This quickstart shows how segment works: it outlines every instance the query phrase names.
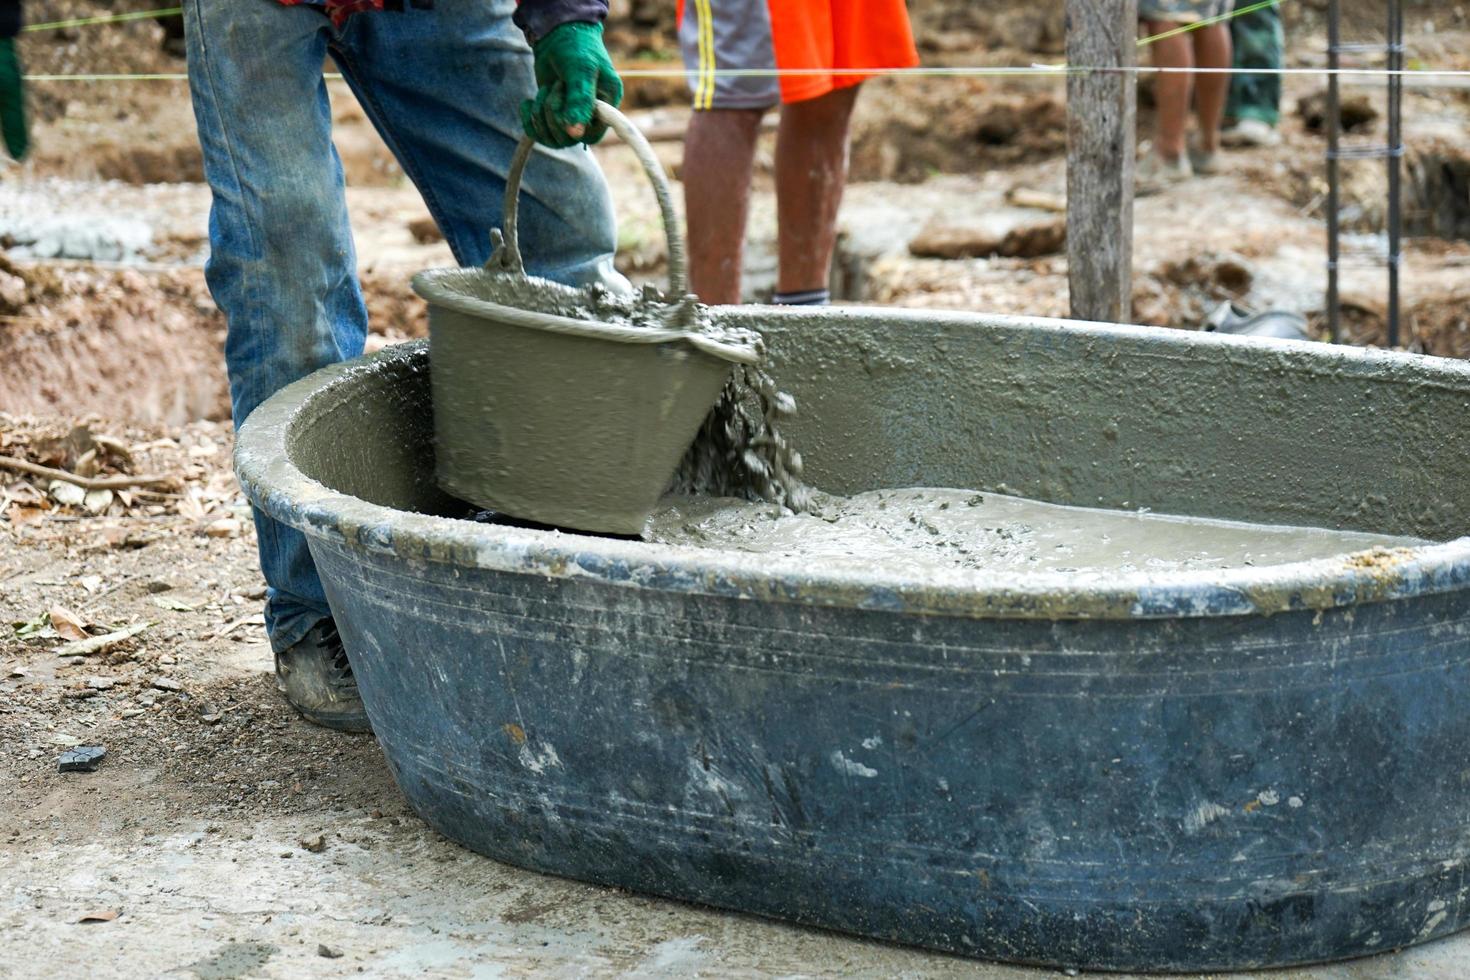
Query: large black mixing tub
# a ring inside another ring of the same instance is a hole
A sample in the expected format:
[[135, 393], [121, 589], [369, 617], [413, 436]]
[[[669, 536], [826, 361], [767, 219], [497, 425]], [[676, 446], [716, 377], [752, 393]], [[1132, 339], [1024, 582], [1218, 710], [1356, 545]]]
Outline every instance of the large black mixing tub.
[[357, 672], [369, 714], [401, 790], [431, 825], [477, 851], [528, 868], [976, 956], [1071, 966], [1144, 970], [1252, 967], [1354, 956], [1424, 941], [1465, 927], [1470, 827], [1470, 600], [1470, 369], [1457, 361], [1148, 329], [886, 310], [817, 312], [750, 309], [729, 316], [764, 333], [774, 372], [802, 406], [793, 433], [814, 483], [835, 493], [904, 486], [975, 487], [1065, 503], [1382, 532], [1448, 543], [1270, 567], [1101, 576], [872, 569], [840, 573], [790, 560], [472, 523], [435, 487], [426, 347], [415, 343], [323, 371], [273, 397], [243, 426], [235, 465], [253, 502], [307, 535]]

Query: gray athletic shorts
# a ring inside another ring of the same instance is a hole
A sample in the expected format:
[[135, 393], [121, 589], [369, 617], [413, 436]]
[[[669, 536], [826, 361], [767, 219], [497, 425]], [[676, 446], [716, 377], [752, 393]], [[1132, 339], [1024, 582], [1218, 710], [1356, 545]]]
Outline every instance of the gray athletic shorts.
[[[879, 70], [917, 65], [918, 57], [904, 0], [681, 0], [678, 36], [696, 108], [761, 109], [820, 97], [836, 89], [856, 85]], [[774, 69], [789, 72], [785, 76], [724, 74], [730, 70], [770, 71]]]
[[1234, 5], [1234, 0], [1139, 0], [1138, 17], [1142, 20], [1183, 24], [1190, 24], [1230, 13]]
[[696, 108], [769, 108], [780, 103], [780, 80], [776, 75], [743, 77], [713, 76], [704, 74], [707, 68], [775, 69], [776, 63], [769, 11], [765, 0], [685, 0], [678, 31], [680, 46]]

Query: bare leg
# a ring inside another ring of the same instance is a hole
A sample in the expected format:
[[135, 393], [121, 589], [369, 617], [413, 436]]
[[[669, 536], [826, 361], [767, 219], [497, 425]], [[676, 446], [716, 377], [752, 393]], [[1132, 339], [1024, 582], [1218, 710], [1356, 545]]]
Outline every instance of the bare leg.
[[859, 86], [853, 85], [813, 99], [783, 105], [776, 154], [776, 179], [779, 231], [779, 262], [778, 293], [792, 293], [826, 288], [836, 236], [836, 219], [847, 175], [849, 122]]
[[[1186, 150], [1185, 133], [1190, 105], [1193, 76], [1183, 73], [1158, 73], [1155, 83], [1155, 99], [1158, 111], [1158, 126], [1154, 146], [1155, 153], [1167, 160], [1177, 160]], [[1174, 35], [1152, 44], [1154, 64], [1159, 67], [1180, 68], [1192, 67], [1194, 48], [1190, 35]], [[1179, 26], [1171, 22], [1146, 21], [1146, 29], [1150, 35], [1167, 31]]]
[[[1199, 145], [1204, 151], [1213, 152], [1218, 147], [1221, 122], [1230, 87], [1231, 77], [1229, 73], [1195, 75], [1195, 99], [1200, 129]], [[1230, 69], [1232, 62], [1232, 39], [1227, 24], [1221, 23], [1192, 32], [1194, 61], [1198, 67]]]
[[686, 135], [683, 168], [683, 179], [688, 237], [691, 290], [706, 304], [735, 304], [741, 301], [741, 271], [755, 149], [764, 109], [712, 109], [693, 112]]

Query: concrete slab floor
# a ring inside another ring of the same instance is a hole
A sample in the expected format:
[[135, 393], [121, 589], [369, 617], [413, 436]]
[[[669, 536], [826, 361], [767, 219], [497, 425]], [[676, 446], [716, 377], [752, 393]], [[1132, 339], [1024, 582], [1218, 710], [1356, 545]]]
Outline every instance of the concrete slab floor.
[[[361, 812], [336, 821], [346, 840], [334, 836], [319, 855], [302, 849], [296, 835], [314, 831], [320, 820], [304, 816], [209, 834], [203, 825], [129, 844], [104, 840], [29, 854], [9, 850], [0, 861], [5, 894], [0, 916], [0, 974], [11, 977], [296, 977], [743, 976], [798, 977], [974, 977], [987, 980], [1035, 980], [1060, 974], [935, 955], [526, 873], [466, 852], [415, 822], [392, 827]], [[1324, 967], [1268, 974], [1274, 980], [1448, 979], [1470, 975], [1470, 937], [1454, 937], [1412, 951]], [[79, 914], [104, 908], [123, 910], [114, 921], [78, 925]]]
[[[467, 852], [412, 820], [395, 828], [360, 811], [334, 821], [344, 838], [333, 837], [321, 854], [303, 850], [297, 836], [314, 831], [321, 821], [308, 815], [211, 833], [201, 824], [134, 842], [106, 840], [29, 853], [8, 851], [0, 859], [0, 877], [7, 885], [0, 916], [0, 974], [10, 977], [303, 977], [702, 976], [983, 978], [987, 980], [1035, 980], [1060, 973], [987, 964], [895, 947], [523, 872]], [[1380, 978], [1459, 978], [1470, 975], [1470, 935], [1396, 954], [1305, 970], [1271, 972], [1272, 980], [1376, 980]], [[77, 924], [82, 913], [103, 909], [122, 910], [114, 921]]]
[[[0, 976], [16, 978], [83, 977], [313, 978], [350, 976], [478, 978], [533, 976], [650, 977], [887, 977], [1037, 980], [1062, 974], [965, 960], [530, 873], [481, 857], [443, 839], [408, 813], [382, 772], [383, 811], [361, 808], [244, 820], [172, 819], [164, 832], [73, 833], [53, 822], [48, 841], [7, 841], [0, 858]], [[1401, 953], [1322, 967], [1260, 974], [1276, 980], [1452, 979], [1470, 976], [1469, 933]], [[117, 775], [118, 793], [148, 792], [147, 782]], [[78, 922], [87, 913], [116, 911], [113, 921]]]

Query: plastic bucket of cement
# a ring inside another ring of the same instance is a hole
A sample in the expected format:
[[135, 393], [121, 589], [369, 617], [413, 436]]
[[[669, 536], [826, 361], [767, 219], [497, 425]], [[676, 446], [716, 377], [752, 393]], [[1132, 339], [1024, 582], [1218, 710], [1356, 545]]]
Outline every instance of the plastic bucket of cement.
[[520, 519], [599, 533], [639, 534], [729, 376], [732, 364], [760, 361], [759, 340], [753, 333], [723, 334], [700, 327], [700, 308], [687, 293], [683, 246], [663, 172], [642, 134], [614, 109], [599, 102], [599, 115], [635, 150], [655, 186], [668, 238], [671, 302], [646, 289], [641, 297], [613, 295], [597, 287], [575, 289], [526, 275], [516, 240], [518, 184], [534, 144], [523, 139], [508, 174], [503, 236], [492, 232], [499, 245], [485, 269], [437, 269], [416, 275], [413, 288], [429, 303], [430, 365], [436, 440], [436, 478], [442, 489], [473, 504]]

